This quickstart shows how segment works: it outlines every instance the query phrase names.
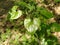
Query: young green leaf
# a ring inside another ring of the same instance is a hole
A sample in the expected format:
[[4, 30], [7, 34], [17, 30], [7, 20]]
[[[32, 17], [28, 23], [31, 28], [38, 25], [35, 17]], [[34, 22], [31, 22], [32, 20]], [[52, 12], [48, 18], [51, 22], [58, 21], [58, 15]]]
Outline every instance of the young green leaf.
[[13, 6], [11, 10], [12, 12], [16, 12], [16, 9], [19, 7], [17, 6]]
[[28, 18], [24, 20], [24, 25], [28, 32], [34, 32], [38, 29], [40, 25], [40, 21], [39, 18], [35, 18], [32, 20], [29, 18]]
[[16, 12], [12, 15], [11, 16], [10, 20], [11, 19], [15, 19], [19, 18], [22, 14], [22, 12], [23, 11], [19, 10]]
[[47, 45], [47, 43], [44, 38], [43, 38], [41, 42], [41, 45]]
[[[21, 10], [17, 10], [18, 6], [13, 6], [13, 7], [12, 9], [11, 12], [9, 10], [10, 18], [11, 20], [19, 18], [22, 15], [22, 11]], [[17, 10], [17, 11], [16, 11]]]

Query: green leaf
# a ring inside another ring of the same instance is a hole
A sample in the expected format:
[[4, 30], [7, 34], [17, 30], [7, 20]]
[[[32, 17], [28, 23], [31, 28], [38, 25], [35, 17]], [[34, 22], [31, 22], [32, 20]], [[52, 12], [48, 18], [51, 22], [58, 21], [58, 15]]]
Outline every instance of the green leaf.
[[38, 29], [40, 25], [40, 21], [39, 18], [35, 18], [32, 20], [29, 18], [28, 18], [24, 20], [24, 25], [28, 32], [34, 32]]
[[[12, 10], [11, 11], [9, 11], [10, 17], [11, 20], [19, 18], [22, 15], [22, 11], [21, 10], [17, 10], [18, 6], [13, 6]], [[17, 10], [17, 11], [16, 10]]]
[[13, 6], [11, 10], [14, 12], [16, 12], [16, 9], [19, 7], [17, 6]]
[[41, 42], [41, 45], [47, 45], [47, 41], [46, 43], [45, 38], [43, 38]]
[[56, 23], [53, 23], [51, 29], [53, 31], [58, 31], [56, 32], [60, 31], [60, 24]]
[[23, 11], [19, 10], [17, 12], [16, 11], [14, 15], [13, 16], [12, 14], [10, 19], [15, 19], [19, 18], [22, 14], [22, 12]]
[[39, 8], [36, 10], [40, 11], [40, 13], [43, 17], [48, 19], [53, 17], [53, 14], [45, 8], [41, 7], [37, 7]]
[[[22, 9], [27, 11], [27, 8], [30, 12], [31, 11], [35, 9], [34, 3], [33, 5], [34, 2], [27, 3], [22, 1], [20, 2], [15, 3], [21, 7], [19, 8], [23, 8]], [[29, 1], [30, 1], [31, 0], [29, 0]], [[33, 4], [30, 4], [31, 3]]]
[[54, 0], [55, 3], [60, 2], [60, 0]]
[[33, 6], [29, 5], [26, 7], [31, 11], [34, 9], [36, 8], [32, 5]]
[[20, 2], [16, 2], [15, 4], [23, 8], [24, 7], [25, 9], [28, 5], [28, 4], [22, 1]]

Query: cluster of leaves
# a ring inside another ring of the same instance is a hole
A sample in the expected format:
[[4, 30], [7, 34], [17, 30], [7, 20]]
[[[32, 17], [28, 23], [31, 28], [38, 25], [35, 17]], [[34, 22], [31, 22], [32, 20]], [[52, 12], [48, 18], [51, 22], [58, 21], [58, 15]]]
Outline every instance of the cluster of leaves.
[[[6, 16], [9, 18], [7, 19], [14, 23], [14, 20], [16, 20], [20, 18], [18, 17], [25, 16], [24, 20], [23, 21], [23, 25], [25, 29], [23, 30], [25, 30], [27, 34], [31, 35], [31, 37], [28, 41], [24, 35], [22, 38], [24, 40], [23, 43], [22, 41], [23, 45], [40, 45], [38, 44], [43, 45], [58, 45], [57, 40], [57, 38], [52, 35], [51, 32], [59, 31], [60, 27], [60, 25], [59, 24], [55, 22], [56, 23], [47, 24], [48, 20], [48, 19], [53, 18], [53, 13], [52, 13], [45, 8], [43, 7], [39, 7], [35, 1], [33, 0], [19, 0], [21, 1], [16, 1], [14, 6], [12, 8], [8, 13], [10, 15]], [[16, 27], [17, 27], [17, 26], [16, 25]], [[4, 38], [5, 38], [5, 37], [4, 36]], [[16, 42], [15, 41], [15, 43], [16, 43]]]

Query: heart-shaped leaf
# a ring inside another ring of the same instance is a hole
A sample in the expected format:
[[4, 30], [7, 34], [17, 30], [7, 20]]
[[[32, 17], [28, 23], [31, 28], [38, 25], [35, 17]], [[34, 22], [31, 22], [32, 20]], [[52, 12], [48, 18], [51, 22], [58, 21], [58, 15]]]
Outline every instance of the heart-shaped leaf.
[[[10, 14], [10, 19], [14, 20], [13, 19], [16, 19], [19, 18], [22, 15], [22, 11], [21, 10], [17, 10], [18, 6], [13, 6], [13, 7], [11, 11], [9, 11], [9, 14]], [[17, 10], [17, 11], [16, 11]]]
[[22, 14], [22, 12], [23, 11], [19, 10], [15, 12], [12, 12], [10, 19], [15, 19], [19, 18]]
[[24, 25], [28, 32], [34, 32], [39, 28], [40, 24], [40, 19], [39, 18], [35, 18], [32, 20], [29, 18], [28, 18], [24, 20]]

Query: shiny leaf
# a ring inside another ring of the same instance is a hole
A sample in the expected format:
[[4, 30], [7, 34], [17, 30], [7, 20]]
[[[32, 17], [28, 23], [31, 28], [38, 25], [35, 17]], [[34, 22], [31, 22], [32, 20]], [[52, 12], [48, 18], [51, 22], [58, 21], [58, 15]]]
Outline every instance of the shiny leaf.
[[24, 20], [24, 25], [26, 29], [30, 32], [34, 32], [38, 29], [40, 25], [40, 21], [39, 18], [35, 18], [32, 20], [29, 18], [28, 18]]

